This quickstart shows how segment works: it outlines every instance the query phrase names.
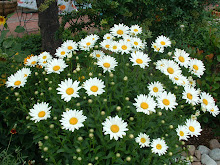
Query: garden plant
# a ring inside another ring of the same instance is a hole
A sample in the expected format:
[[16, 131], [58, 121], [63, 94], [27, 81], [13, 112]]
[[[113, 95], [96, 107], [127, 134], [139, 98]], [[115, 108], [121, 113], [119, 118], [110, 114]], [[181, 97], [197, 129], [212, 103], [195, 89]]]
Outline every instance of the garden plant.
[[[201, 134], [202, 129], [199, 119], [202, 115], [215, 117], [220, 113], [215, 99], [209, 91], [204, 90], [199, 82], [206, 72], [206, 68], [204, 62], [182, 48], [180, 43], [177, 48], [178, 40], [174, 41], [165, 35], [154, 36], [155, 41], [147, 42], [143, 37], [142, 27], [136, 24], [129, 26], [122, 23], [113, 25], [105, 35], [90, 34], [78, 41], [66, 39], [53, 56], [48, 52], [43, 52], [38, 55], [30, 55], [24, 59], [24, 64], [17, 67], [13, 73], [6, 78], [5, 87], [6, 94], [3, 106], [12, 107], [19, 115], [14, 117], [18, 119], [13, 121], [7, 120], [5, 122], [16, 127], [17, 131], [21, 127], [33, 135], [33, 143], [38, 144], [43, 159], [49, 164], [170, 164], [186, 164], [186, 160], [181, 160], [182, 145], [190, 138]], [[12, 115], [10, 111], [3, 111], [3, 116]]]

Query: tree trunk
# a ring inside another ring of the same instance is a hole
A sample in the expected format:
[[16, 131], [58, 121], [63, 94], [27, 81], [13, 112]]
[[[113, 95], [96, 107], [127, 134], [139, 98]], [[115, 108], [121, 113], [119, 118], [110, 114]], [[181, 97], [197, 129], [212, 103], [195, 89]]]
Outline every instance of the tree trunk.
[[[54, 57], [54, 52], [55, 54], [57, 48], [61, 45], [62, 41], [61, 39], [56, 37], [56, 32], [59, 28], [60, 24], [59, 26], [58, 12], [57, 1], [55, 0], [55, 1], [51, 3], [49, 7], [45, 10], [43, 12], [39, 11], [39, 19], [38, 24], [40, 28], [40, 31], [42, 39], [42, 49], [43, 51], [47, 51], [50, 52]], [[47, 0], [37, 0], [37, 5], [39, 9], [39, 6]]]

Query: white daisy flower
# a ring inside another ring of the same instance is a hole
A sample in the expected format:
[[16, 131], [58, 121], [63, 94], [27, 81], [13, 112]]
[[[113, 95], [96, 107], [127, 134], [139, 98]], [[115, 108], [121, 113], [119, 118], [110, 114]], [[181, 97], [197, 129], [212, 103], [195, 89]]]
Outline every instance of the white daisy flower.
[[11, 75], [11, 76], [7, 78], [7, 80], [5, 84], [6, 84], [6, 87], [10, 87], [17, 88], [24, 87], [25, 83], [26, 85], [27, 77], [23, 77], [25, 76], [22, 74], [13, 74], [15, 75]]
[[170, 39], [162, 35], [160, 36], [158, 36], [155, 41], [156, 43], [157, 44], [161, 47], [171, 47], [171, 43]]
[[60, 74], [68, 65], [66, 65], [65, 61], [62, 59], [54, 59], [56, 58], [52, 59], [53, 60], [49, 61], [45, 69], [47, 72], [47, 74], [54, 73]]
[[118, 41], [112, 41], [109, 49], [110, 49], [110, 51], [117, 53], [119, 52], [119, 45]]
[[156, 63], [156, 69], [160, 70], [160, 71], [164, 70], [165, 64], [170, 60], [164, 59], [160, 59], [162, 60], [158, 60]]
[[177, 49], [176, 47], [174, 54], [174, 58], [173, 56], [174, 60], [175, 61], [181, 66], [185, 66], [183, 67], [188, 68], [189, 62], [190, 61], [189, 54], [184, 51], [185, 50]]
[[42, 61], [44, 60], [41, 60], [37, 63], [43, 67], [46, 67], [48, 63], [50, 60], [46, 61], [48, 60]]
[[195, 87], [196, 86], [196, 82], [197, 81], [193, 80], [192, 76], [189, 76], [188, 79], [189, 84], [191, 87]]
[[194, 88], [189, 86], [185, 86], [184, 89], [182, 96], [182, 98], [186, 100], [187, 101], [185, 102], [193, 105], [197, 105], [199, 102], [200, 101], [199, 96], [199, 92]]
[[132, 42], [132, 38], [134, 38], [129, 35], [124, 35], [123, 38], [124, 41], [131, 43]]
[[218, 106], [214, 105], [212, 105], [208, 107], [207, 110], [207, 111], [215, 117], [220, 113]]
[[62, 59], [66, 57], [68, 55], [69, 51], [70, 50], [63, 48], [65, 47], [60, 47], [56, 49], [56, 51], [55, 56], [59, 58], [63, 58]]
[[104, 81], [101, 80], [96, 77], [95, 78], [91, 78], [85, 81], [83, 85], [83, 87], [86, 91], [86, 92], [89, 96], [92, 95], [96, 95], [94, 96], [100, 95], [106, 91], [102, 88], [105, 88]]
[[200, 97], [201, 106], [207, 109], [209, 109], [209, 107], [215, 105], [215, 103], [214, 99], [210, 94], [205, 92], [201, 92]]
[[58, 92], [58, 94], [61, 94], [61, 99], [62, 99], [67, 102], [69, 102], [73, 96], [73, 98], [79, 97], [78, 92], [78, 90], [82, 88], [83, 87], [79, 87], [79, 83], [81, 82], [77, 81], [72, 82], [74, 81], [73, 80], [69, 78], [63, 81], [60, 82], [62, 83], [57, 85], [60, 87], [56, 89]]
[[133, 25], [130, 27], [130, 31], [129, 31], [131, 35], [134, 35], [135, 36], [142, 33], [142, 27], [141, 27], [137, 25]]
[[38, 57], [39, 62], [40, 61], [45, 61], [53, 59], [52, 58], [51, 54], [48, 52], [45, 51], [41, 53], [40, 54]]
[[151, 44], [151, 48], [153, 48], [155, 52], [163, 53], [164, 51], [164, 47], [162, 47], [158, 44], [154, 42]]
[[90, 51], [91, 48], [92, 50], [93, 46], [94, 48], [95, 42], [92, 38], [93, 37], [87, 37], [85, 38], [80, 40], [78, 43], [80, 49], [86, 51]]
[[69, 51], [67, 52], [78, 50], [78, 44], [72, 40], [67, 40], [64, 42], [63, 43], [61, 46], [63, 48], [67, 50]]
[[147, 46], [145, 42], [143, 42], [140, 38], [136, 37], [133, 37], [131, 42], [133, 47], [136, 49], [141, 49], [142, 50]]
[[111, 42], [113, 41], [109, 40], [102, 40], [104, 41], [100, 42], [101, 47], [106, 50], [110, 50], [111, 46]]
[[128, 34], [129, 32], [129, 27], [123, 24], [124, 23], [120, 24], [120, 22], [118, 25], [114, 24], [114, 27], [110, 28], [110, 32], [113, 36], [120, 37], [121, 37]]
[[137, 65], [138, 65], [142, 68], [144, 69], [145, 67], [149, 66], [149, 62], [152, 60], [147, 56], [149, 55], [142, 53], [144, 52], [136, 51], [136, 53], [131, 53], [131, 57], [129, 58], [132, 63], [133, 63], [132, 66]]
[[179, 135], [179, 140], [186, 140], [187, 141], [189, 137], [189, 135], [188, 128], [184, 125], [178, 125], [178, 128], [176, 130], [178, 137]]
[[164, 89], [162, 84], [158, 81], [154, 82], [151, 82], [148, 86], [149, 92], [150, 90], [149, 94], [152, 96], [158, 97], [163, 91], [164, 93]]
[[51, 113], [50, 109], [53, 107], [49, 107], [49, 103], [43, 102], [41, 103], [34, 104], [34, 105], [32, 109], [31, 108], [29, 114], [31, 117], [30, 121], [31, 120], [32, 120], [36, 123], [42, 120], [47, 120], [45, 119], [50, 118], [50, 113]]
[[167, 151], [168, 147], [166, 143], [163, 139], [157, 138], [158, 139], [153, 139], [153, 140], [151, 143], [152, 150], [151, 148], [153, 154], [154, 153], [155, 153], [159, 155], [159, 156], [164, 155]]
[[27, 61], [25, 64], [27, 66], [35, 67], [37, 64], [38, 60], [38, 56], [30, 56], [29, 60], [28, 58]]
[[175, 108], [176, 108], [175, 106], [179, 104], [176, 102], [176, 96], [173, 94], [169, 92], [168, 94], [165, 90], [163, 93], [162, 93], [157, 97], [158, 105], [159, 108], [163, 109], [165, 108], [166, 110], [170, 109], [171, 111]]
[[119, 43], [119, 50], [121, 53], [122, 54], [126, 53], [127, 55], [132, 49], [131, 43], [128, 42], [123, 40], [120, 40]]
[[103, 129], [104, 135], [105, 135], [109, 134], [110, 136], [110, 140], [112, 140], [114, 138], [116, 140], [120, 139], [118, 138], [123, 138], [124, 135], [126, 135], [125, 131], [128, 131], [127, 124], [127, 122], [123, 122], [125, 121], [121, 119], [123, 118], [120, 118], [116, 115], [115, 117], [111, 117], [111, 116], [107, 118], [106, 119], [102, 124], [103, 125]]
[[136, 97], [138, 98], [133, 99], [137, 102], [132, 104], [136, 107], [137, 112], [142, 112], [148, 115], [150, 114], [150, 110], [152, 112], [156, 112], [155, 109], [157, 104], [156, 103], [152, 97], [142, 94], [141, 94]]
[[91, 34], [86, 37], [86, 38], [90, 40], [91, 39], [94, 43], [95, 45], [96, 41], [100, 38], [98, 35], [94, 34]]
[[99, 59], [97, 63], [98, 67], [102, 67], [103, 68], [103, 72], [104, 74], [107, 70], [109, 72], [114, 71], [114, 70], [118, 63], [115, 58], [108, 55], [106, 56], [104, 56], [100, 59]]
[[62, 129], [68, 130], [74, 132], [76, 128], [76, 130], [77, 130], [82, 127], [84, 126], [83, 123], [87, 118], [87, 117], [83, 115], [83, 111], [82, 110], [78, 110], [74, 109], [74, 110], [71, 109], [69, 110], [65, 112], [64, 111], [62, 115], [61, 115], [62, 117], [60, 121], [62, 126]]
[[177, 75], [176, 75], [172, 77], [171, 76], [169, 77], [172, 81], [173, 83], [178, 85], [179, 86], [188, 86], [189, 84], [188, 79], [184, 76], [181, 74]]
[[22, 75], [26, 78], [31, 75], [31, 71], [30, 68], [23, 68], [19, 70], [14, 74], [17, 75], [15, 74]]
[[205, 67], [202, 61], [197, 59], [191, 59], [189, 63], [189, 71], [193, 74], [200, 78], [204, 73], [205, 69]]
[[95, 50], [91, 53], [92, 55], [92, 57], [98, 59], [102, 58], [105, 54], [103, 51], [99, 50]]
[[196, 136], [201, 135], [200, 132], [202, 131], [200, 123], [198, 121], [190, 119], [187, 119], [186, 123], [185, 121], [185, 125], [186, 125], [190, 136], [193, 137], [191, 136], [195, 136], [198, 137]]
[[141, 148], [145, 147], [149, 147], [150, 145], [150, 140], [149, 135], [148, 135], [144, 133], [140, 133], [138, 136], [138, 137], [135, 138], [136, 143], [139, 143], [140, 147]]
[[109, 33], [107, 33], [103, 36], [103, 40], [111, 40], [112, 41], [113, 40], [113, 36]]
[[181, 72], [181, 68], [177, 65], [179, 64], [177, 64], [173, 61], [171, 60], [169, 60], [165, 62], [164, 67], [161, 71], [162, 72], [166, 75], [167, 75], [172, 78], [173, 77], [177, 75], [180, 75], [182, 71]]

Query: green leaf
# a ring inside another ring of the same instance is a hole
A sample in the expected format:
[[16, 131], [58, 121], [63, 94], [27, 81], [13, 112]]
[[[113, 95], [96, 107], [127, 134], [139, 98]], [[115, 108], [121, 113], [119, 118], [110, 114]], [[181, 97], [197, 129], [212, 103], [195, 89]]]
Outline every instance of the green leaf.
[[9, 31], [10, 30], [3, 30], [1, 33], [0, 39], [0, 43], [2, 43], [4, 39]]
[[57, 153], [65, 152], [65, 151], [62, 147], [61, 149], [57, 150], [56, 154]]
[[220, 62], [220, 55], [218, 55], [217, 58], [218, 62]]
[[15, 30], [14, 31], [18, 33], [21, 33], [25, 31], [24, 27], [20, 26], [17, 26]]
[[3, 47], [7, 48], [5, 49], [12, 47], [12, 45], [14, 41], [12, 40], [7, 40], [3, 42]]

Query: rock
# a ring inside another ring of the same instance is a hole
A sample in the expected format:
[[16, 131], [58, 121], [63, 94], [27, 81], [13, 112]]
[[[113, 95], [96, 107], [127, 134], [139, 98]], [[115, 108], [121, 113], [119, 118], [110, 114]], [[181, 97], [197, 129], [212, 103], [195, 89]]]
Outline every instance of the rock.
[[201, 158], [201, 152], [199, 150], [195, 150], [195, 156], [200, 162]]
[[188, 145], [187, 148], [188, 146], [188, 150], [190, 155], [193, 156], [195, 152], [195, 146], [193, 145]]
[[220, 161], [216, 161], [217, 165], [220, 165]]
[[194, 156], [193, 157], [193, 162], [199, 162], [200, 160]]
[[182, 156], [187, 157], [187, 154], [184, 150], [181, 154]]
[[202, 164], [207, 165], [217, 165], [217, 163], [206, 154], [202, 154], [201, 159]]
[[218, 161], [220, 160], [220, 149], [218, 148], [216, 148], [212, 150], [209, 152], [209, 155], [213, 160]]
[[201, 162], [194, 162], [190, 165], [202, 165]]
[[216, 148], [220, 148], [220, 144], [217, 139], [213, 139], [209, 141], [209, 146], [211, 150]]
[[197, 149], [201, 152], [202, 156], [203, 154], [207, 154], [207, 156], [210, 151], [210, 149], [203, 145], [199, 145]]

